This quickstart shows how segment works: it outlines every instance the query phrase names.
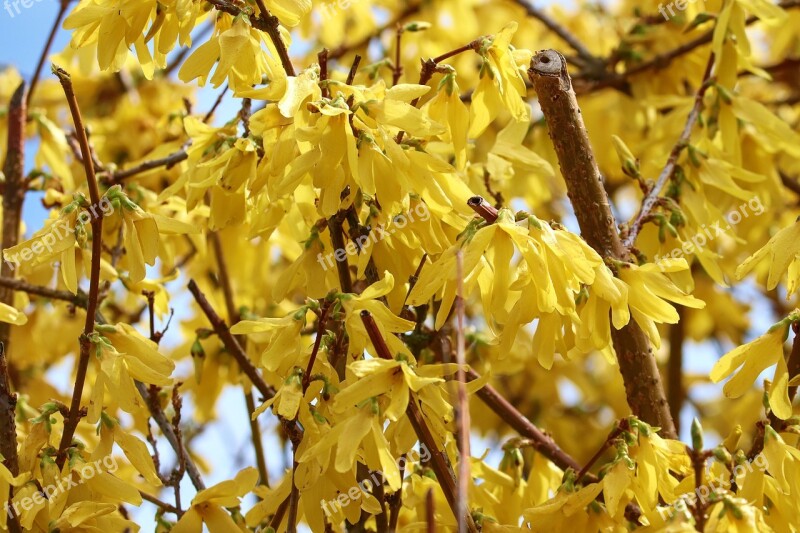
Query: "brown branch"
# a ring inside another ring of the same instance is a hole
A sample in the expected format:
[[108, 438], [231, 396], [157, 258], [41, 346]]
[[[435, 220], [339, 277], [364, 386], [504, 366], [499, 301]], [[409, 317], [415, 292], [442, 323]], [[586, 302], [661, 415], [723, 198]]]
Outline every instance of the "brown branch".
[[[184, 447], [182, 442], [176, 434], [169, 419], [168, 419], [158, 403], [151, 400], [148, 388], [145, 384], [137, 380], [135, 383], [137, 390], [150, 410], [150, 414], [177, 455], [182, 447]], [[198, 468], [189, 455], [187, 453], [184, 458], [186, 467], [186, 471], [194, 487], [199, 491], [206, 488]]]
[[11, 278], [0, 277], [0, 286], [15, 291], [25, 292], [32, 295], [39, 296], [50, 299], [67, 301], [77, 307], [86, 308], [88, 301], [87, 295], [80, 290], [75, 295], [68, 291], [59, 290], [32, 284], [25, 281]]
[[[653, 70], [660, 70], [666, 68], [675, 60], [691, 52], [713, 40], [714, 28], [699, 36], [668, 51], [656, 55], [646, 61], [632, 67], [621, 73], [615, 73], [609, 72], [587, 86], [580, 92], [585, 93], [607, 88], [614, 88], [621, 89], [625, 88], [630, 77]], [[776, 4], [783, 9], [790, 9], [800, 7], [800, 0], [789, 0]], [[590, 80], [598, 77], [596, 72], [588, 71], [577, 75], [575, 79]], [[746, 27], [760, 20], [755, 16], [749, 16], [745, 22]]]
[[334, 254], [334, 261], [335, 261], [341, 289], [345, 293], [352, 293], [353, 289], [352, 280], [350, 275], [349, 266], [346, 253], [343, 261], [338, 259], [335, 252], [345, 249], [344, 236], [344, 232], [342, 226], [342, 213], [338, 213], [331, 216], [327, 223]]
[[31, 100], [40, 78], [41, 72], [53, 43], [56, 34], [61, 25], [61, 22], [66, 12], [71, 0], [60, 0], [60, 6], [55, 20], [51, 28], [46, 44], [43, 48], [33, 75], [26, 100], [26, 106], [29, 107]]
[[328, 61], [329, 51], [327, 48], [323, 48], [318, 54], [318, 61], [320, 68], [319, 82], [321, 89], [322, 96], [326, 98], [330, 98], [330, 90], [328, 86]]
[[[5, 178], [5, 188], [3, 192], [2, 235], [2, 249], [10, 248], [18, 243], [22, 211], [26, 188], [23, 180], [26, 109], [26, 86], [24, 80], [14, 92], [9, 103], [8, 114], [8, 131], [6, 156], [3, 167]], [[19, 473], [17, 444], [16, 413], [17, 396], [12, 390], [11, 369], [6, 353], [8, 349], [11, 332], [11, 325], [4, 322], [0, 324], [0, 449], [5, 467], [15, 476]], [[11, 533], [21, 533], [22, 529], [16, 512], [10, 512], [6, 524]], [[4, 286], [0, 292], [0, 302], [13, 306], [14, 298], [14, 291]], [[0, 273], [3, 278], [13, 278], [15, 269], [10, 262], [4, 260], [0, 266]], [[11, 499], [14, 495], [14, 487], [9, 487], [7, 493], [2, 497]]]
[[684, 319], [685, 315], [685, 310], [684, 306], [676, 304], [675, 307], [679, 317], [678, 322], [670, 326], [669, 337], [669, 357], [667, 365], [667, 398], [675, 425], [677, 433], [680, 433], [680, 414], [684, 402], [685, 392], [683, 385], [683, 343], [685, 335]]
[[306, 371], [303, 376], [302, 385], [304, 395], [309, 385], [312, 371], [321, 345], [322, 338], [324, 334], [329, 313], [333, 307], [332, 303], [326, 300], [322, 303], [322, 307], [320, 315], [318, 319], [316, 335]]
[[640, 211], [630, 225], [628, 234], [623, 245], [629, 249], [633, 246], [639, 233], [659, 199], [659, 195], [664, 186], [671, 180], [675, 173], [679, 157], [683, 150], [688, 146], [692, 132], [702, 110], [704, 96], [707, 90], [711, 85], [711, 74], [714, 63], [714, 56], [712, 53], [708, 60], [701, 84], [695, 95], [694, 104], [689, 114], [680, 137], [670, 152], [666, 164], [662, 170], [655, 184], [650, 190], [644, 199]]
[[[584, 239], [604, 258], [625, 260], [628, 254], [619, 237], [607, 194], [594, 156], [567, 69], [567, 63], [563, 56], [555, 50], [539, 51], [532, 59], [529, 77], [536, 90], [567, 188], [570, 199]], [[647, 337], [634, 320], [620, 330], [611, 327], [611, 335], [625, 386], [628, 403], [635, 415], [650, 425], [660, 427], [665, 438], [677, 438], [674, 425], [664, 393], [658, 368]]]
[[156, 168], [163, 167], [169, 169], [178, 163], [187, 159], [188, 155], [185, 148], [179, 150], [162, 158], [142, 162], [128, 169], [105, 173], [101, 176], [103, 180], [107, 180], [110, 185], [116, 184], [126, 179], [136, 175]]
[[426, 531], [429, 533], [436, 533], [435, 508], [435, 501], [434, 496], [433, 489], [429, 489], [426, 495], [425, 505], [426, 513]]
[[362, 57], [358, 54], [356, 54], [352, 64], [345, 82], [346, 85], [352, 85], [353, 82], [358, 70], [359, 65], [362, 59]]
[[255, 399], [252, 390], [245, 392], [246, 407], [249, 417], [249, 421], [256, 460], [256, 462], [260, 477], [260, 484], [269, 487], [269, 478], [263, 443], [261, 439], [261, 429], [257, 418], [252, 417], [256, 410]]
[[[86, 317], [83, 333], [80, 337], [80, 352], [69, 415], [64, 422], [64, 427], [58, 451], [57, 464], [61, 468], [68, 457], [66, 453], [72, 443], [72, 439], [81, 417], [81, 398], [85, 383], [88, 366], [90, 359], [91, 341], [89, 336], [94, 332], [96, 311], [98, 304], [100, 267], [102, 252], [102, 227], [103, 217], [91, 217], [92, 239], [92, 251], [90, 273], [90, 287], [86, 312]], [[88, 139], [70, 76], [65, 70], [53, 65], [52, 69], [62, 85], [70, 110], [83, 157], [83, 164], [92, 205], [98, 205], [100, 201], [100, 194]]]
[[266, 383], [241, 346], [231, 333], [226, 324], [219, 316], [208, 301], [206, 297], [200, 290], [196, 282], [192, 278], [188, 285], [189, 290], [211, 324], [214, 330], [222, 341], [228, 352], [232, 355], [239, 365], [244, 374], [250, 379], [253, 384], [259, 391], [264, 399], [270, 399], [275, 395], [275, 391]]
[[182, 514], [176, 507], [161, 500], [156, 497], [151, 495], [143, 490], [138, 491], [143, 499], [155, 505], [163, 511], [169, 513], [179, 516]]
[[[530, 440], [533, 448], [558, 467], [565, 471], [570, 468], [577, 472], [581, 470], [580, 464], [573, 458], [561, 449], [555, 441], [535, 425], [522, 414], [506, 399], [491, 386], [487, 384], [477, 390], [476, 394], [499, 418], [505, 422], [520, 435]], [[479, 375], [474, 370], [467, 370], [467, 381], [473, 381], [479, 379]], [[587, 473], [586, 479], [596, 483], [597, 478]]]
[[[446, 458], [445, 452], [441, 451], [437, 445], [434, 437], [425, 421], [424, 416], [420, 408], [416, 394], [411, 393], [406, 413], [413, 428], [422, 445], [427, 447], [431, 455], [431, 465], [439, 483], [454, 515], [458, 517], [459, 508], [455, 478]], [[384, 359], [393, 360], [390, 349], [381, 334], [377, 324], [369, 311], [364, 310], [359, 314], [378, 356]], [[466, 513], [465, 519], [468, 531], [477, 532], [477, 528], [470, 513]]]
[[[787, 360], [788, 377], [790, 381], [800, 374], [800, 334], [797, 333], [800, 331], [800, 324], [796, 322], [791, 325], [794, 336], [793, 344]], [[771, 410], [768, 416], [770, 424], [777, 431], [782, 431], [786, 425], [785, 421], [779, 419]], [[797, 393], [798, 386], [793, 386], [788, 388], [788, 398], [791, 405]]]
[[[482, 44], [484, 38], [480, 37], [462, 46], [433, 58], [426, 60], [422, 60], [422, 64], [418, 85], [427, 85], [433, 75], [439, 68], [439, 63], [466, 51], [472, 50], [477, 52]], [[403, 138], [405, 133], [402, 129], [395, 138], [395, 142], [399, 144]], [[422, 97], [417, 97], [411, 101], [410, 105], [417, 107]]]

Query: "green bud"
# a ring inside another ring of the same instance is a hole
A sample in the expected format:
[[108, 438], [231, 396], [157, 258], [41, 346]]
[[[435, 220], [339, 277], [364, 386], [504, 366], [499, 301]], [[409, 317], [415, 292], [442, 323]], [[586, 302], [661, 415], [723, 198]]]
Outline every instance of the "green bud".
[[695, 451], [699, 451], [703, 450], [703, 446], [704, 442], [703, 433], [702, 427], [698, 419], [695, 417], [692, 422], [691, 426], [691, 430], [692, 446]]

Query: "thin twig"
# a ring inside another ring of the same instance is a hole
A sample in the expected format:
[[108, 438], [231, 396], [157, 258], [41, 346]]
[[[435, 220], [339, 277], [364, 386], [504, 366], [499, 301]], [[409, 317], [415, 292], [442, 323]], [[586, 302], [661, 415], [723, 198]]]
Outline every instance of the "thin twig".
[[[218, 231], [212, 231], [209, 237], [211, 241], [218, 268], [218, 279], [222, 289], [225, 301], [227, 314], [232, 325], [240, 321], [240, 314], [235, 304], [232, 283], [223, 251], [221, 239]], [[255, 400], [251, 389], [244, 392], [252, 438], [261, 485], [269, 486], [267, 466], [262, 442], [260, 425], [257, 418], [252, 417], [255, 410]], [[244, 349], [246, 341], [245, 336], [234, 337]]]
[[600, 458], [611, 445], [627, 427], [627, 420], [624, 420], [617, 424], [605, 440], [600, 448], [581, 469], [578, 473], [576, 477], [575, 483], [579, 483], [586, 475], [590, 469]]
[[182, 148], [162, 158], [145, 161], [134, 166], [128, 169], [105, 173], [101, 175], [101, 179], [108, 181], [111, 185], [119, 183], [126, 179], [136, 175], [156, 168], [163, 167], [169, 169], [178, 163], [187, 159], [188, 155], [185, 148]]
[[213, 116], [217, 108], [218, 108], [222, 101], [230, 86], [226, 85], [215, 100], [212, 106], [206, 114], [202, 121], [207, 124]]
[[694, 104], [689, 114], [680, 137], [671, 150], [666, 163], [654, 185], [644, 199], [638, 214], [630, 225], [628, 234], [623, 244], [628, 249], [635, 245], [636, 239], [645, 222], [658, 201], [659, 195], [664, 186], [672, 179], [676, 170], [679, 156], [688, 145], [693, 131], [702, 110], [704, 97], [707, 90], [711, 85], [711, 74], [714, 63], [714, 54], [712, 53], [708, 60], [701, 84], [695, 95]]
[[402, 58], [401, 50], [402, 52], [402, 36], [404, 32], [404, 27], [398, 23], [396, 28], [395, 51], [395, 62], [393, 72], [392, 85], [397, 85], [403, 73]]
[[[425, 420], [417, 399], [416, 394], [410, 393], [409, 400], [406, 413], [413, 428], [422, 445], [426, 446], [431, 456], [431, 466], [455, 517], [459, 509], [457, 492], [455, 479], [444, 452], [440, 450], [432, 433]], [[364, 310], [359, 314], [378, 356], [384, 359], [393, 360], [391, 352], [374, 319], [369, 311]], [[471, 515], [467, 514], [465, 519], [469, 532], [478, 532]]]
[[303, 376], [302, 385], [304, 394], [309, 385], [312, 371], [319, 351], [327, 322], [329, 312], [334, 306], [327, 300], [322, 303], [321, 312], [317, 322], [317, 329], [313, 347], [309, 360], [306, 371]]
[[[93, 216], [91, 220], [92, 236], [92, 251], [90, 273], [90, 285], [84, 329], [80, 339], [80, 353], [71, 403], [69, 415], [65, 421], [58, 452], [57, 464], [60, 468], [66, 460], [66, 454], [78, 425], [81, 413], [80, 404], [90, 357], [91, 340], [90, 335], [94, 332], [96, 311], [98, 303], [100, 266], [102, 253], [102, 217]], [[81, 150], [90, 198], [92, 205], [98, 205], [100, 201], [100, 194], [85, 128], [69, 74], [59, 67], [53, 65], [53, 72], [58, 78], [63, 88], [70, 109]]]
[[457, 322], [456, 337], [456, 361], [458, 365], [457, 378], [457, 403], [456, 418], [458, 434], [457, 438], [459, 454], [458, 499], [458, 509], [457, 516], [459, 533], [466, 533], [466, 524], [464, 520], [469, 508], [468, 503], [468, 491], [471, 480], [470, 465], [470, 414], [469, 401], [466, 388], [466, 380], [465, 369], [466, 365], [464, 328], [465, 322], [463, 274], [463, 256], [460, 249], [456, 255], [457, 298], [456, 307]]
[[52, 26], [45, 45], [43, 48], [32, 78], [26, 101], [26, 106], [29, 107], [31, 100], [40, 78], [41, 72], [53, 43], [56, 34], [61, 25], [61, 22], [66, 12], [71, 0], [60, 0], [59, 5], [59, 10]]
[[591, 53], [583, 43], [565, 27], [559, 23], [548, 14], [541, 9], [534, 6], [530, 0], [515, 0], [526, 12], [526, 14], [538, 20], [552, 32], [569, 45], [588, 66], [592, 64], [601, 64], [602, 60]]
[[241, 346], [231, 333], [224, 321], [220, 318], [198, 286], [193, 279], [189, 281], [188, 287], [194, 298], [203, 311], [215, 331], [225, 346], [227, 350], [236, 360], [241, 369], [259, 391], [264, 399], [271, 399], [275, 394], [274, 389], [266, 383]]
[[176, 507], [157, 498], [142, 490], [139, 490], [140, 494], [143, 499], [155, 505], [161, 509], [165, 512], [173, 514], [179, 516], [182, 514]]
[[345, 82], [346, 85], [352, 85], [358, 70], [359, 65], [362, 59], [362, 57], [358, 54], [356, 54], [352, 64]]

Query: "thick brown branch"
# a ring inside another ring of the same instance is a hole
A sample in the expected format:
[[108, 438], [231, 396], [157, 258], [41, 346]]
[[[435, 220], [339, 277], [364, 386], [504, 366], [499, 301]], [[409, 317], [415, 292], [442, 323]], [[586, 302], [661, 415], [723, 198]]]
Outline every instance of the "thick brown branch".
[[[567, 70], [567, 63], [563, 56], [555, 50], [544, 50], [532, 57], [529, 77], [536, 90], [572, 204], [584, 238], [602, 257], [625, 261], [628, 254], [619, 237], [609, 202]], [[628, 403], [635, 415], [651, 425], [660, 427], [666, 438], [676, 438], [673, 421], [665, 398], [658, 367], [647, 338], [639, 326], [633, 321], [619, 331], [612, 327], [611, 334], [625, 385]]]
[[[13, 94], [9, 104], [8, 115], [8, 131], [6, 156], [3, 167], [5, 178], [5, 187], [2, 204], [2, 249], [14, 246], [18, 243], [22, 210], [26, 189], [23, 177], [26, 107], [26, 86], [23, 81]], [[15, 421], [17, 397], [12, 391], [11, 369], [7, 356], [12, 325], [4, 322], [0, 324], [0, 449], [5, 467], [14, 475], [18, 474], [17, 434]], [[14, 301], [14, 290], [3, 285], [0, 289], [0, 303], [13, 306]], [[14, 278], [14, 267], [10, 261], [3, 261], [0, 267], [0, 273], [4, 279]], [[9, 513], [7, 526], [12, 533], [19, 533], [21, 529], [16, 513]], [[13, 489], [9, 489], [2, 497], [9, 498], [13, 496]]]
[[667, 398], [671, 409], [672, 417], [676, 427], [676, 432], [680, 433], [680, 413], [684, 402], [685, 394], [683, 383], [683, 343], [685, 334], [684, 325], [685, 307], [676, 304], [675, 306], [679, 316], [679, 321], [670, 326], [669, 339], [669, 359], [667, 365]]

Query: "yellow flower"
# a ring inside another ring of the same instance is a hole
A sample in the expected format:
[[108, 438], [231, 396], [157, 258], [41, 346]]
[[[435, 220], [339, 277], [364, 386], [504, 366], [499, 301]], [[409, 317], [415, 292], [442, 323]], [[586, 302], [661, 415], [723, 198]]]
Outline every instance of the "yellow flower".
[[765, 257], [769, 256], [770, 261], [767, 282], [767, 289], [771, 290], [775, 288], [783, 274], [788, 271], [789, 275], [787, 291], [787, 298], [796, 292], [800, 282], [800, 223], [795, 222], [794, 224], [781, 230], [770, 239], [767, 244], [743, 262], [736, 270], [736, 278], [740, 279], [758, 265]]
[[488, 47], [481, 51], [484, 61], [481, 71], [480, 81], [473, 94], [471, 108], [471, 121], [469, 137], [478, 137], [496, 117], [501, 109], [507, 109], [516, 121], [528, 122], [530, 117], [530, 108], [524, 100], [526, 93], [525, 83], [512, 53], [511, 40], [518, 27], [518, 22], [511, 22], [495, 35]]
[[224, 509], [239, 506], [242, 498], [253, 490], [258, 480], [258, 472], [255, 468], [249, 467], [240, 471], [233, 479], [224, 481], [200, 492], [195, 496], [190, 507], [170, 531], [174, 533], [202, 533], [204, 524], [210, 533], [231, 533], [240, 530], [240, 526], [232, 519], [230, 514]]
[[660, 336], [656, 327], [656, 323], [664, 323], [673, 324], [678, 322], [679, 318], [677, 311], [667, 301], [698, 309], [705, 307], [705, 303], [684, 292], [666, 274], [688, 270], [686, 259], [663, 259], [658, 265], [650, 263], [640, 266], [626, 263], [620, 265], [619, 274], [619, 279], [627, 285], [627, 303], [630, 309], [631, 316], [644, 331], [656, 348], [660, 347]]
[[[262, 48], [263, 34], [251, 27], [248, 17], [239, 17], [233, 18], [226, 29], [225, 20], [231, 20], [229, 16], [225, 15], [219, 18], [216, 27], [218, 35], [214, 35], [206, 42], [198, 47], [186, 60], [179, 71], [179, 78], [186, 83], [199, 77], [201, 86], [205, 85], [211, 69], [216, 65], [216, 69], [210, 79], [213, 86], [217, 87], [227, 80], [230, 87], [235, 91], [246, 90], [259, 83], [265, 75], [270, 79], [276, 78], [281, 79], [285, 77], [280, 65], [276, 64], [273, 58], [263, 52]], [[273, 45], [267, 40], [267, 47], [274, 50]]]
[[792, 407], [788, 395], [789, 376], [784, 354], [783, 346], [788, 334], [790, 324], [800, 319], [800, 312], [795, 311], [782, 321], [775, 324], [763, 335], [751, 342], [737, 347], [723, 356], [712, 369], [710, 375], [711, 380], [716, 383], [736, 372], [734, 376], [726, 383], [723, 389], [725, 395], [730, 398], [738, 398], [746, 392], [764, 369], [777, 364], [768, 396], [770, 407], [776, 416], [784, 420], [792, 416]]
[[130, 325], [122, 323], [115, 326], [103, 325], [97, 327], [97, 333], [92, 336], [98, 355], [98, 370], [89, 405], [88, 419], [93, 422], [98, 421], [103, 404], [105, 388], [126, 412], [133, 413], [143, 406], [142, 398], [135, 387], [134, 379], [148, 384], [167, 386], [171, 384], [170, 376], [175, 366], [174, 362], [159, 353], [156, 343], [143, 337]]

